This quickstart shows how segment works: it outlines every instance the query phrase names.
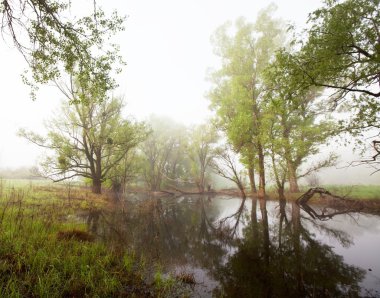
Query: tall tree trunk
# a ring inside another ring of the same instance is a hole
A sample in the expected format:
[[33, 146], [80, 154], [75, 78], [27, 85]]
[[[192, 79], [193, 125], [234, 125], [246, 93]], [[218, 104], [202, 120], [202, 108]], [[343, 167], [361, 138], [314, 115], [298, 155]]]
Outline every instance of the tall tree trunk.
[[240, 191], [242, 198], [245, 199], [246, 197], [246, 195], [243, 184], [239, 181], [238, 180], [237, 185]]
[[92, 192], [96, 194], [101, 194], [102, 174], [102, 168], [101, 159], [102, 161], [101, 154], [101, 150], [100, 148], [96, 148], [95, 153], [95, 157], [96, 157], [94, 162], [95, 166], [95, 170], [92, 174]]
[[201, 167], [200, 179], [198, 189], [199, 187], [199, 192], [203, 193], [205, 188], [205, 169], [203, 165]]
[[98, 178], [93, 178], [92, 181], [92, 192], [96, 194], [101, 194], [101, 180]]
[[277, 185], [277, 189], [279, 197], [280, 202], [282, 201], [280, 200], [285, 200], [284, 189], [284, 181], [283, 177], [280, 178], [279, 172], [278, 172], [274, 153], [272, 147], [271, 157], [273, 170], [275, 178], [276, 183]]
[[254, 167], [253, 165], [249, 165], [248, 168], [248, 174], [250, 182], [251, 190], [252, 194], [255, 193], [257, 193], [257, 191], [254, 175]]
[[260, 143], [258, 145], [258, 152], [259, 170], [259, 183], [258, 196], [260, 199], [264, 199], [265, 197], [265, 173], [264, 154], [263, 149]]
[[290, 129], [286, 123], [286, 121], [283, 117], [282, 121], [283, 129], [284, 127], [283, 136], [285, 144], [285, 157], [287, 165], [288, 174], [289, 188], [290, 192], [293, 193], [299, 192], [299, 187], [298, 187], [296, 171], [297, 170], [294, 162], [292, 156], [291, 151], [292, 145], [291, 145], [289, 137], [290, 133]]
[[283, 200], [287, 201], [286, 200], [284, 192], [284, 186], [282, 185], [280, 186], [278, 186], [277, 190], [278, 192], [280, 202], [281, 201], [285, 201]]
[[291, 193], [295, 193], [299, 192], [299, 189], [297, 179], [296, 170], [294, 165], [292, 161], [288, 160], [287, 163], [288, 173], [289, 185], [289, 189]]

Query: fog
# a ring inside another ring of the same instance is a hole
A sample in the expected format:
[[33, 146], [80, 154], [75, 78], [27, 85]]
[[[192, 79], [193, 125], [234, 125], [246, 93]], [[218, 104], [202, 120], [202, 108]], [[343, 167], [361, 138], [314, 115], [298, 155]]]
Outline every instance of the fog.
[[[155, 1], [113, 1], [99, 3], [107, 12], [117, 8], [119, 14], [128, 16], [126, 23], [126, 30], [117, 36], [117, 42], [121, 48], [121, 53], [127, 63], [118, 79], [119, 87], [114, 94], [124, 96], [127, 104], [124, 113], [139, 120], [145, 120], [150, 114], [164, 115], [187, 125], [204, 121], [212, 114], [208, 108], [209, 103], [204, 95], [211, 85], [205, 78], [208, 68], [218, 66], [218, 61], [213, 53], [210, 38], [215, 29], [226, 21], [235, 19], [241, 15], [253, 21], [258, 11], [273, 2], [278, 6], [277, 14], [288, 23], [293, 23], [299, 28], [304, 27], [309, 13], [321, 5], [321, 1], [312, 0], [306, 1], [251, 1], [246, 0], [230, 1], [209, 0], [205, 1], [177, 1], [173, 0]], [[45, 153], [39, 148], [16, 136], [18, 130], [23, 127], [40, 132], [44, 131], [44, 121], [50, 118], [58, 108], [63, 97], [54, 86], [41, 86], [35, 102], [31, 100], [28, 87], [23, 84], [20, 76], [27, 67], [22, 55], [14, 48], [10, 39], [6, 35], [0, 44], [0, 79], [2, 83], [0, 118], [0, 168], [10, 168], [29, 167], [38, 163], [38, 158]], [[361, 159], [360, 154], [351, 152], [354, 145], [344, 146], [338, 141], [329, 145], [329, 150], [337, 153], [341, 158], [338, 167], [323, 170], [318, 175], [324, 184], [380, 184], [379, 174], [370, 175], [374, 170], [364, 166], [358, 167], [345, 167], [349, 162]]]

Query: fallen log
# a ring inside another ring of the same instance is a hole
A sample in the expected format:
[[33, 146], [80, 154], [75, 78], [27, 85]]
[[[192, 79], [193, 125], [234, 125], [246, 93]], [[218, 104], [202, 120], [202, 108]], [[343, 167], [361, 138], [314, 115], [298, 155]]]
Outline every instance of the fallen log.
[[172, 189], [182, 194], [187, 194], [192, 195], [192, 194], [196, 195], [194, 194], [204, 195], [211, 194], [215, 194], [216, 192], [212, 190], [213, 191], [201, 192], [190, 192], [179, 189], [173, 186], [168, 186]]
[[313, 194], [327, 195], [333, 198], [341, 199], [345, 200], [345, 198], [343, 197], [331, 194], [330, 192], [325, 189], [320, 187], [315, 187], [317, 188], [311, 188], [297, 199], [296, 202], [298, 204], [305, 204], [315, 195]]
[[[332, 194], [324, 188], [317, 187], [310, 189], [297, 199], [296, 202], [301, 208], [313, 218], [317, 218], [321, 220], [329, 219], [336, 215], [349, 213], [354, 212], [359, 212], [363, 210], [365, 206], [364, 202], [355, 200]], [[315, 194], [320, 194], [323, 198], [323, 196], [327, 196], [327, 204], [325, 208], [320, 215], [307, 203]], [[334, 210], [328, 210], [332, 208]]]

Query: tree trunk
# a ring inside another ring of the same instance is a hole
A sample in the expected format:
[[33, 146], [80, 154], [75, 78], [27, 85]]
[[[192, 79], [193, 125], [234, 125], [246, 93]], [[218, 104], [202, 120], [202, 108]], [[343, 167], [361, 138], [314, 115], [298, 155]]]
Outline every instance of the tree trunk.
[[292, 162], [288, 160], [287, 163], [288, 171], [289, 185], [289, 189], [291, 193], [295, 193], [299, 192], [299, 189], [297, 179], [296, 171], [294, 166]]
[[123, 192], [122, 191], [122, 183], [118, 181], [113, 181], [112, 184], [112, 190], [115, 194]]
[[258, 144], [258, 152], [259, 170], [259, 184], [258, 195], [259, 199], [264, 199], [265, 197], [265, 173], [264, 156], [263, 149], [261, 145], [262, 144]]
[[277, 189], [279, 197], [280, 202], [281, 201], [285, 200], [286, 202], [284, 191], [284, 186], [282, 185], [280, 186], [278, 186]]
[[201, 166], [201, 168], [199, 187], [199, 192], [203, 193], [205, 188], [205, 168], [202, 164]]
[[96, 194], [101, 194], [101, 180], [96, 178], [95, 177], [92, 181], [92, 192]]
[[246, 196], [245, 192], [244, 187], [240, 181], [239, 182], [238, 180], [237, 185], [241, 193], [242, 198], [245, 199], [246, 197]]
[[257, 191], [254, 175], [254, 168], [253, 166], [249, 166], [248, 169], [248, 173], [250, 182], [251, 190], [252, 193], [257, 193]]
[[287, 126], [286, 121], [283, 117], [282, 122], [282, 124], [284, 129], [283, 133], [283, 137], [285, 142], [285, 158], [286, 160], [288, 173], [289, 189], [290, 192], [293, 193], [299, 192], [299, 187], [298, 187], [296, 171], [297, 170], [292, 157], [291, 151], [292, 145], [291, 145], [289, 137], [291, 128]]
[[272, 151], [271, 155], [273, 171], [274, 172], [275, 180], [277, 185], [277, 189], [279, 197], [280, 202], [283, 200], [285, 200], [284, 189], [285, 180], [283, 178], [280, 178], [277, 168], [273, 151]]
[[96, 172], [92, 173], [93, 180], [92, 178], [93, 185], [92, 183], [92, 192], [96, 194], [101, 194], [101, 188], [102, 178], [101, 180], [102, 174], [102, 168], [101, 159], [102, 161], [101, 153], [101, 149], [99, 148], [98, 147], [95, 151], [95, 157], [96, 155], [95, 164], [95, 171]]

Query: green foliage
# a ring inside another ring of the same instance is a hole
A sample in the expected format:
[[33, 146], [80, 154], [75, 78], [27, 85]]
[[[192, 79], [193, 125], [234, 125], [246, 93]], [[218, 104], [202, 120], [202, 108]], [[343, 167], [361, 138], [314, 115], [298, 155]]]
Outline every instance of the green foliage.
[[[109, 43], [110, 38], [118, 32], [124, 30], [124, 19], [115, 12], [109, 17], [95, 4], [93, 13], [82, 17], [71, 16], [71, 1], [44, 0], [40, 1], [27, 0], [13, 1], [5, 0], [0, 5], [0, 13], [3, 17], [2, 31], [10, 35], [15, 45], [26, 59], [30, 66], [31, 74], [24, 73], [23, 81], [32, 87], [31, 97], [34, 98], [38, 85], [57, 81], [66, 72], [76, 77], [81, 88], [89, 91], [92, 97], [103, 99], [107, 92], [117, 85], [112, 77], [114, 69], [118, 73], [120, 69], [114, 65], [123, 62], [117, 45]], [[25, 33], [29, 42], [23, 42]]]
[[141, 171], [145, 182], [150, 190], [160, 190], [165, 181], [171, 185], [175, 185], [177, 179], [185, 179], [188, 174], [187, 159], [186, 161], [185, 147], [187, 140], [187, 128], [182, 125], [177, 123], [170, 119], [162, 117], [151, 116], [147, 123], [150, 125], [152, 132], [145, 141], [141, 144], [140, 149], [142, 153], [140, 161]]
[[209, 95], [212, 108], [216, 110], [218, 118], [218, 124], [226, 133], [229, 140], [236, 148], [240, 148], [246, 144], [253, 142], [258, 138], [264, 138], [265, 135], [260, 128], [265, 104], [262, 99], [261, 94], [263, 90], [263, 72], [269, 63], [275, 50], [283, 43], [283, 36], [281, 23], [271, 17], [274, 7], [270, 6], [259, 14], [255, 24], [248, 23], [242, 18], [237, 20], [235, 26], [235, 33], [232, 37], [228, 33], [231, 24], [227, 23], [217, 30], [213, 37], [216, 53], [222, 60], [222, 68], [212, 73], [211, 78], [214, 86]]
[[191, 174], [195, 181], [197, 185], [199, 191], [202, 192], [205, 190], [207, 181], [206, 177], [206, 173], [210, 165], [215, 154], [215, 146], [218, 141], [219, 136], [215, 127], [210, 124], [200, 124], [200, 125], [193, 127], [189, 134], [189, 138], [188, 145], [186, 149], [187, 154], [190, 160]]
[[248, 167], [252, 169], [254, 164], [258, 164], [260, 180], [259, 188], [260, 196], [264, 196], [265, 188], [265, 172], [264, 157], [269, 139], [268, 132], [268, 104], [263, 95], [265, 89], [264, 72], [273, 57], [275, 52], [283, 43], [284, 35], [282, 23], [271, 16], [276, 6], [272, 5], [260, 12], [255, 23], [251, 24], [241, 18], [236, 21], [233, 35], [228, 33], [231, 25], [227, 23], [218, 29], [213, 37], [215, 48], [215, 53], [220, 56], [222, 65], [220, 69], [212, 73], [211, 80], [214, 85], [208, 96], [211, 102], [211, 108], [216, 109], [217, 125], [223, 130], [234, 149], [242, 154], [243, 160]]
[[101, 182], [115, 177], [122, 174], [127, 175], [126, 171], [128, 162], [128, 153], [147, 137], [147, 130], [144, 124], [121, 118], [121, 112], [124, 101], [120, 98], [105, 98], [102, 102], [92, 101], [85, 103], [81, 101], [71, 104], [64, 102], [59, 116], [47, 123], [48, 133], [46, 138], [25, 130], [20, 130], [19, 135], [38, 145], [51, 150], [53, 155], [48, 155], [42, 165], [42, 171], [45, 176], [57, 181], [79, 176]]
[[265, 82], [267, 89], [264, 95], [269, 105], [270, 114], [268, 114], [268, 119], [271, 123], [271, 127], [268, 134], [271, 138], [270, 143], [270, 152], [275, 161], [280, 164], [278, 168], [287, 168], [287, 176], [295, 181], [299, 176], [303, 176], [324, 167], [332, 165], [337, 158], [331, 155], [307, 171], [304, 174], [296, 173], [301, 164], [311, 156], [319, 153], [319, 146], [325, 143], [332, 136], [337, 135], [336, 125], [329, 117], [329, 113], [321, 110], [318, 104], [322, 88], [318, 87], [305, 87], [302, 80], [291, 71], [291, 55], [283, 49], [278, 51], [274, 60], [265, 71]]
[[361, 0], [351, 0], [341, 1], [333, 0], [325, 2], [325, 6], [311, 14], [309, 20], [311, 27], [308, 31], [307, 41], [303, 44], [300, 53], [294, 56], [295, 71], [302, 77], [305, 84], [328, 87], [335, 92], [331, 98], [334, 106], [344, 101], [348, 102], [352, 116], [350, 120], [344, 123], [343, 127], [357, 134], [368, 128], [379, 128], [379, 117], [380, 79], [378, 72], [380, 65], [380, 47], [379, 43], [380, 35], [380, 2], [376, 0], [367, 1]]

